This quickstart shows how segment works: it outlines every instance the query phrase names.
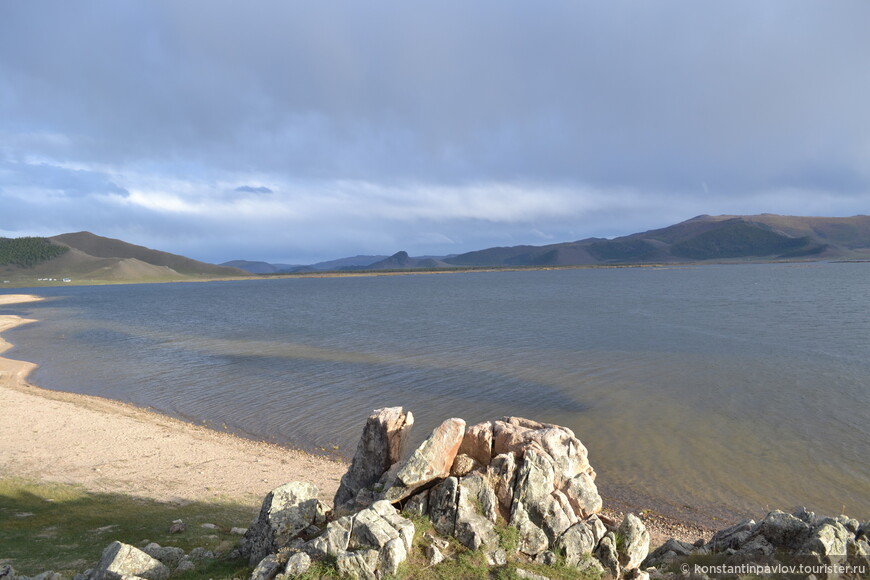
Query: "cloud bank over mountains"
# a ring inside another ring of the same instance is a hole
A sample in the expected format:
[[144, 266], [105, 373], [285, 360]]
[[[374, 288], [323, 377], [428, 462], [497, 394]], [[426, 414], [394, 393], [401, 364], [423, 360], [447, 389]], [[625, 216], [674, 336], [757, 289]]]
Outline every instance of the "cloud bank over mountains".
[[834, 215], [866, 214], [870, 193], [870, 77], [865, 71], [870, 54], [870, 5], [859, 0], [822, 4], [807, 1], [622, 3], [425, 2], [421, 3], [132, 1], [4, 3], [0, 16], [0, 235], [46, 235], [83, 229], [212, 261], [248, 258], [304, 263], [357, 253], [446, 254], [491, 246], [618, 235], [665, 225], [702, 213]]

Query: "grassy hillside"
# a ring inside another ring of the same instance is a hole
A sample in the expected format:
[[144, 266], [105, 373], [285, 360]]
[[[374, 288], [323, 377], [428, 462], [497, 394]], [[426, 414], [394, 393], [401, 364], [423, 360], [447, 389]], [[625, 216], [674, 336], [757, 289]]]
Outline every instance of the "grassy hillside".
[[0, 238], [0, 266], [13, 266], [28, 268], [58, 257], [67, 252], [70, 248], [52, 243], [49, 239], [38, 237], [22, 237], [20, 238]]
[[215, 265], [202, 262], [181, 256], [128, 243], [120, 240], [98, 236], [89, 232], [77, 232], [52, 237], [51, 241], [71, 247], [91, 256], [99, 258], [110, 258], [135, 259], [148, 264], [167, 267], [180, 274], [198, 276], [233, 276], [246, 275], [247, 273], [236, 268]]

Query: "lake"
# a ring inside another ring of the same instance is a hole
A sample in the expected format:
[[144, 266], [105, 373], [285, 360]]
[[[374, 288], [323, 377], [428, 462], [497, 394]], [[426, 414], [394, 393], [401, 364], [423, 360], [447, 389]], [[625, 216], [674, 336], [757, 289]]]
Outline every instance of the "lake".
[[570, 426], [587, 447], [603, 493], [672, 512], [745, 513], [803, 505], [826, 514], [846, 513], [866, 520], [870, 510], [870, 263], [802, 263], [620, 268], [363, 277], [278, 279], [257, 281], [39, 288], [32, 291], [50, 300], [1, 309], [40, 320], [6, 334], [16, 346], [8, 355], [40, 364], [31, 381], [43, 387], [118, 399], [251, 437], [350, 457], [369, 411], [377, 407], [401, 405], [416, 415], [415, 436], [419, 441], [442, 419], [456, 415], [472, 422], [514, 415]]

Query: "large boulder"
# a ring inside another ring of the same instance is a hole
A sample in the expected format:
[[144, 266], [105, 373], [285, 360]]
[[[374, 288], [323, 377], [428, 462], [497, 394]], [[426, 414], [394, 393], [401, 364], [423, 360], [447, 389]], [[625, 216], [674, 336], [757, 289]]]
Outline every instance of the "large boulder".
[[718, 531], [714, 534], [708, 544], [713, 552], [723, 552], [729, 549], [735, 550], [748, 540], [755, 530], [757, 526], [755, 521], [750, 519], [742, 521], [736, 524]]
[[806, 522], [790, 514], [777, 510], [767, 514], [754, 531], [753, 535], [761, 535], [776, 548], [780, 548], [792, 551], [798, 550], [809, 538], [812, 529]]
[[603, 505], [603, 501], [598, 492], [597, 487], [592, 476], [585, 472], [583, 472], [566, 481], [564, 492], [577, 514], [583, 518], [587, 518], [601, 511]]
[[633, 514], [629, 513], [624, 518], [618, 529], [618, 536], [622, 539], [618, 546], [619, 561], [624, 570], [628, 570], [637, 569], [647, 556], [649, 552], [650, 540], [650, 536], [644, 524], [638, 517]]
[[305, 530], [314, 523], [324, 521], [325, 510], [317, 498], [318, 489], [315, 485], [305, 482], [291, 482], [278, 487], [265, 497], [258, 517], [245, 534], [241, 546], [242, 555], [248, 557], [251, 565], [255, 566], [267, 555], [275, 553], [281, 548], [287, 546]]
[[356, 507], [356, 498], [361, 491], [372, 486], [378, 482], [384, 473], [400, 460], [403, 448], [414, 421], [412, 413], [403, 411], [403, 407], [389, 407], [375, 410], [368, 418], [351, 464], [341, 480], [339, 488], [334, 498], [334, 506], [336, 510], [352, 511]]
[[576, 566], [591, 556], [598, 542], [592, 527], [583, 522], [579, 522], [564, 532], [556, 544], [561, 550], [564, 555], [566, 564], [572, 566]]
[[140, 550], [130, 545], [115, 541], [104, 550], [100, 561], [90, 576], [90, 580], [125, 580], [129, 577], [134, 576], [148, 580], [165, 580], [170, 576], [170, 571], [164, 564]]
[[458, 418], [452, 418], [445, 421], [433, 430], [430, 436], [422, 443], [399, 469], [396, 474], [396, 479], [383, 495], [383, 498], [395, 503], [411, 495], [417, 490], [435, 480], [445, 478], [450, 475], [450, 470], [463, 439], [465, 432], [465, 421]]
[[396, 509], [387, 501], [380, 501], [352, 516], [345, 516], [329, 524], [324, 534], [307, 543], [302, 549], [307, 553], [319, 558], [330, 556], [335, 557], [338, 568], [342, 573], [353, 578], [379, 578], [395, 575], [399, 566], [407, 557], [410, 552], [415, 531], [413, 523], [400, 515]]

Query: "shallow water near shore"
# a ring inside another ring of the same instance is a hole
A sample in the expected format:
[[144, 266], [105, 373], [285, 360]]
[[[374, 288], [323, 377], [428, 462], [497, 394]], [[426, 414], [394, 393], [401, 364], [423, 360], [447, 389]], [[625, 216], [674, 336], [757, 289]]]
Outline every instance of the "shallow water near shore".
[[30, 381], [44, 387], [119, 399], [256, 438], [351, 456], [366, 416], [375, 407], [401, 405], [415, 413], [417, 440], [443, 419], [455, 415], [472, 422], [512, 414], [570, 426], [587, 446], [603, 492], [676, 513], [748, 513], [803, 505], [824, 513], [870, 518], [870, 292], [870, 264], [813, 263], [475, 273], [446, 275], [295, 279], [207, 283], [41, 288], [34, 292], [50, 300], [0, 309], [40, 320], [5, 335], [16, 347], [6, 355], [40, 364]]

